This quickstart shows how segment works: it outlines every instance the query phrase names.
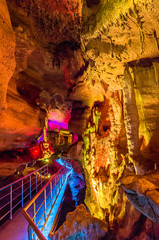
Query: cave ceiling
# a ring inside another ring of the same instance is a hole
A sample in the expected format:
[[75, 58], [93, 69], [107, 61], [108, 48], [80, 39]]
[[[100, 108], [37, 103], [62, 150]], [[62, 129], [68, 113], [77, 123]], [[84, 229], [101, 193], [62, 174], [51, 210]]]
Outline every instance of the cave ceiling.
[[[158, 5], [157, 1], [133, 1], [129, 0], [125, 1], [78, 1], [42, 1], [22, 1], [8, 0], [7, 3], [15, 36], [15, 49], [16, 69], [17, 73], [21, 73], [26, 76], [28, 83], [50, 92], [51, 95], [55, 93], [60, 92], [65, 98], [69, 97], [72, 100], [81, 100], [88, 104], [92, 104], [97, 100], [102, 101], [105, 95], [108, 90], [112, 91], [119, 90], [123, 88], [121, 79], [124, 73], [125, 64], [136, 61], [139, 65], [141, 59], [150, 58], [154, 59], [158, 57]], [[107, 86], [107, 90], [103, 87], [103, 83]]]
[[[17, 91], [20, 96], [31, 104], [35, 104], [37, 98], [40, 92], [44, 90], [48, 92], [51, 96], [58, 93], [65, 99], [73, 101], [82, 101], [84, 106], [92, 106], [95, 101], [104, 101], [105, 98], [109, 99], [112, 94], [116, 91], [122, 91], [125, 84], [123, 80], [124, 70], [126, 65], [130, 66], [133, 75], [136, 67], [148, 64], [152, 65], [155, 70], [158, 63], [159, 46], [158, 39], [159, 32], [158, 23], [159, 19], [158, 14], [158, 4], [157, 0], [149, 1], [136, 0], [118, 1], [95, 1], [91, 0], [83, 1], [78, 0], [52, 1], [29, 0], [25, 1], [8, 0], [5, 7], [7, 20], [4, 16], [4, 10], [1, 12], [2, 18], [9, 29], [10, 33], [6, 32], [1, 40], [3, 46], [5, 41], [7, 41], [4, 47], [6, 64], [9, 69], [8, 74], [8, 82], [12, 75], [12, 82], [15, 82]], [[6, 104], [6, 94], [8, 83], [4, 84], [1, 103], [2, 107]], [[5, 53], [10, 52], [12, 58]], [[2, 23], [2, 32], [5, 27]], [[10, 34], [10, 39], [7, 38], [7, 34]]]

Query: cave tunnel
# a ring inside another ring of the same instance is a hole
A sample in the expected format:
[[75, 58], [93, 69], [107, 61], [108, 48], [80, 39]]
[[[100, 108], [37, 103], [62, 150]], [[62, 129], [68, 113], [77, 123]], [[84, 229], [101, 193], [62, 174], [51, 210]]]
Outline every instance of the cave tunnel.
[[159, 103], [159, 0], [61, 0], [2, 0], [0, 4], [0, 239], [13, 240], [59, 240], [71, 239], [92, 240], [128, 240], [159, 239]]

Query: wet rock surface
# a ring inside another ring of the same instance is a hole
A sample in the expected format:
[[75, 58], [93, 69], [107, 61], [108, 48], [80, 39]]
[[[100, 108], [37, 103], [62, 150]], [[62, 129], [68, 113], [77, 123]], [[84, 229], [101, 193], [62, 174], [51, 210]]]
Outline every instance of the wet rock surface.
[[91, 216], [90, 213], [87, 213], [85, 206], [81, 204], [82, 205], [77, 206], [74, 212], [67, 213], [66, 220], [60, 228], [52, 235], [50, 235], [51, 239], [55, 240], [58, 239], [83, 239], [81, 240], [90, 239], [94, 240], [99, 239], [108, 239], [108, 230], [107, 226], [105, 222]]

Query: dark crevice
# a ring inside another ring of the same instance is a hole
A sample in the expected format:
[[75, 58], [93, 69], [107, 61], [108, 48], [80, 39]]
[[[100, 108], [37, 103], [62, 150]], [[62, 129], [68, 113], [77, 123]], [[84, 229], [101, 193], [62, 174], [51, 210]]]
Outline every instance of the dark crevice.
[[157, 57], [155, 58], [146, 58], [140, 59], [136, 61], [129, 62], [128, 65], [128, 66], [133, 67], [137, 66], [142, 67], [151, 67], [154, 61], [155, 62], [159, 62], [159, 58]]
[[80, 47], [79, 43], [77, 43], [77, 42], [73, 40], [74, 41], [65, 41], [57, 45], [55, 51], [58, 56], [60, 52], [61, 53], [65, 55], [66, 54], [68, 54], [68, 49], [72, 50], [73, 51], [78, 50]]
[[88, 67], [89, 63], [90, 62], [86, 61], [84, 66], [83, 64], [82, 67], [80, 69], [74, 77], [76, 79], [79, 77], [83, 75], [84, 71], [86, 71]]
[[87, 6], [89, 8], [90, 8], [94, 5], [98, 5], [100, 2], [100, 0], [86, 0]]

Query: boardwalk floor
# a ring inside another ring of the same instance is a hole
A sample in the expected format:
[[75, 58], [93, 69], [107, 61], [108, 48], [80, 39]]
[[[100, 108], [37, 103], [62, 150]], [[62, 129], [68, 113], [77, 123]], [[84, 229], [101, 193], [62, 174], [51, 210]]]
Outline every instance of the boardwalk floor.
[[[7, 220], [0, 228], [0, 239], [3, 240], [28, 240], [28, 234], [27, 230], [28, 224], [27, 220], [26, 220], [21, 211], [22, 211], [22, 208], [20, 208], [14, 213], [13, 218], [12, 220]], [[30, 201], [29, 199], [28, 203]]]

